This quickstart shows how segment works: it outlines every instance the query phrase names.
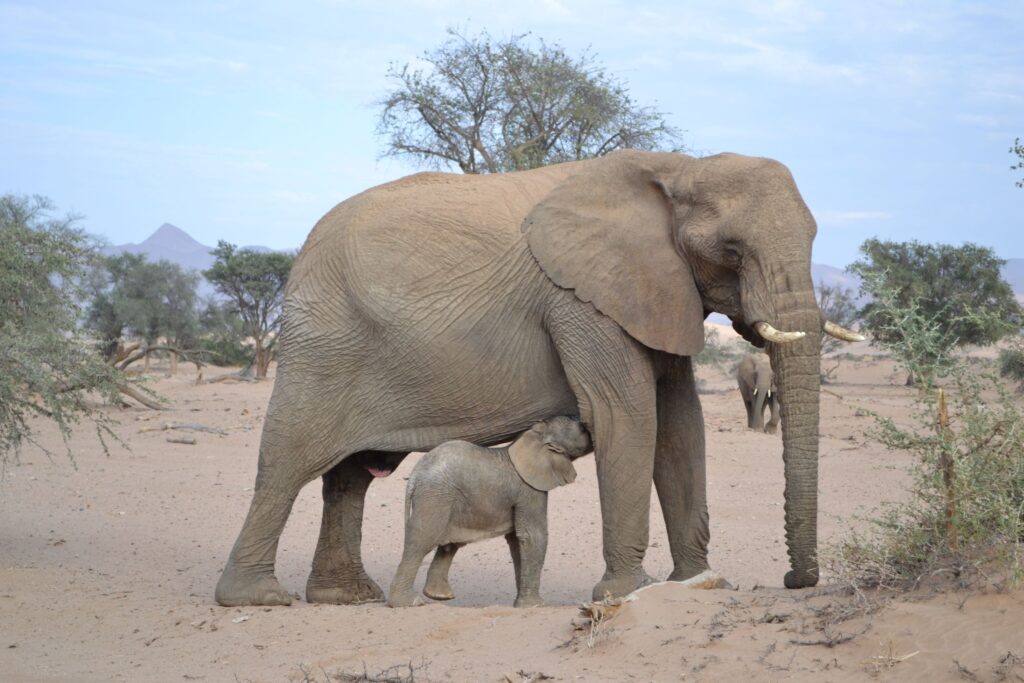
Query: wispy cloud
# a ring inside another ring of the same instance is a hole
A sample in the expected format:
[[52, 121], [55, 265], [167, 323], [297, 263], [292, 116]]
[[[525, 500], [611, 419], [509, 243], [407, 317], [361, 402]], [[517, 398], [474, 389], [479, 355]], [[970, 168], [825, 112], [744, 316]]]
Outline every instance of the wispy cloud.
[[996, 116], [988, 114], [960, 114], [955, 116], [956, 120], [965, 124], [985, 128], [995, 128], [999, 126], [1000, 122]]

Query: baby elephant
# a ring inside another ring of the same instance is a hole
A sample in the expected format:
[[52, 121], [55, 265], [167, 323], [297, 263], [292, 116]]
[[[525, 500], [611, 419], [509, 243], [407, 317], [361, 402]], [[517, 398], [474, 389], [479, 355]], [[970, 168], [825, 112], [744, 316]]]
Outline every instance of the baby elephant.
[[[754, 430], [775, 433], [779, 420], [779, 405], [774, 377], [768, 356], [762, 352], [745, 356], [737, 368], [736, 374], [739, 387], [747, 412], [748, 427]], [[770, 405], [771, 417], [768, 423], [764, 425], [764, 409]]]
[[454, 598], [447, 576], [456, 550], [467, 543], [505, 535], [512, 556], [517, 588], [516, 607], [543, 605], [539, 592], [540, 578], [547, 545], [547, 491], [577, 478], [571, 461], [591, 451], [590, 436], [577, 419], [558, 416], [536, 424], [506, 448], [486, 448], [463, 441], [449, 441], [428, 452], [414, 468], [408, 480], [405, 503], [405, 536], [403, 556], [390, 588], [388, 604], [393, 607], [421, 604], [413, 586], [419, 566], [428, 552], [437, 548], [428, 572], [423, 594], [438, 601]]

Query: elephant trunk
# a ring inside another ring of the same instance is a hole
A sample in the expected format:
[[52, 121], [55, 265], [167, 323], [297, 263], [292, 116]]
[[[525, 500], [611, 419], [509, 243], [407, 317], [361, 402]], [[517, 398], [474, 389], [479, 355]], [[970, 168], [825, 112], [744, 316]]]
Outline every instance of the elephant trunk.
[[820, 367], [819, 342], [821, 331], [821, 318], [808, 268], [806, 275], [793, 282], [786, 277], [776, 293], [777, 324], [780, 329], [805, 331], [807, 336], [787, 343], [767, 343], [780, 401], [785, 477], [785, 526], [791, 569], [784, 578], [787, 589], [815, 586], [819, 577], [817, 554], [817, 513]]

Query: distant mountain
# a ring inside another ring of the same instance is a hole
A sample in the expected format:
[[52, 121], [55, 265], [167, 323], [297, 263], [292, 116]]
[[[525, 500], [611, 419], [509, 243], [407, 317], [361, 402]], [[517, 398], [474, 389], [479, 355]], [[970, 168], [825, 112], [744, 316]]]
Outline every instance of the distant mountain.
[[133, 243], [112, 246], [104, 248], [104, 254], [113, 255], [122, 253], [143, 254], [151, 261], [166, 260], [176, 263], [186, 269], [204, 270], [210, 267], [214, 259], [211, 253], [212, 247], [201, 244], [180, 228], [165, 222], [155, 232], [142, 242], [137, 244]]
[[[211, 252], [215, 248], [200, 243], [183, 230], [169, 223], [164, 223], [151, 235], [141, 243], [131, 243], [106, 247], [102, 250], [105, 255], [114, 255], [122, 253], [143, 254], [150, 261], [166, 260], [178, 264], [184, 269], [201, 271], [209, 268], [215, 262]], [[201, 276], [199, 286], [199, 294], [204, 297], [213, 293], [213, 287]], [[240, 247], [260, 252], [271, 252], [271, 248], [256, 245]]]

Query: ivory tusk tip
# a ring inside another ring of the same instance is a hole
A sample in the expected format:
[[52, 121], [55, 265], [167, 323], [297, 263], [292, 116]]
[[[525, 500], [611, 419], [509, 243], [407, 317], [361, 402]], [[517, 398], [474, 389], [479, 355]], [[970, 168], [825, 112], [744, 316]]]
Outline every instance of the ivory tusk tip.
[[826, 320], [823, 327], [823, 331], [831, 336], [844, 341], [853, 342], [866, 341], [867, 337], [865, 335], [849, 330], [830, 321]]
[[806, 333], [802, 331], [786, 332], [778, 330], [769, 324], [762, 321], [754, 325], [756, 331], [766, 340], [776, 343], [788, 343], [799, 340], [806, 336]]

